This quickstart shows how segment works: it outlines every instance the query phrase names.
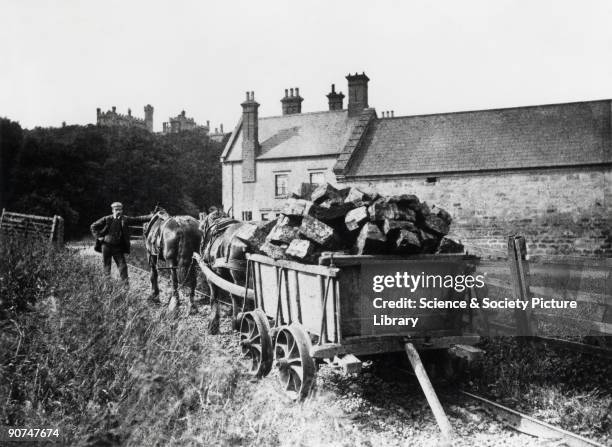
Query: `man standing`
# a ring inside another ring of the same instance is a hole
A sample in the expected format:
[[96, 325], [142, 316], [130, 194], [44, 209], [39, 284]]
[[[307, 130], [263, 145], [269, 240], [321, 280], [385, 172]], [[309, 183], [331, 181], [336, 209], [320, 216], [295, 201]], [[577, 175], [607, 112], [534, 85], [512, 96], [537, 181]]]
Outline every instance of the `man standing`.
[[104, 270], [106, 275], [110, 277], [111, 271], [111, 259], [114, 259], [123, 281], [127, 282], [128, 278], [128, 273], [126, 261], [124, 255], [130, 253], [130, 246], [129, 225], [147, 222], [151, 216], [143, 216], [131, 217], [123, 215], [123, 205], [119, 202], [115, 202], [111, 204], [112, 214], [101, 218], [92, 224], [90, 228], [93, 235], [96, 239], [96, 243], [95, 250], [102, 253]]

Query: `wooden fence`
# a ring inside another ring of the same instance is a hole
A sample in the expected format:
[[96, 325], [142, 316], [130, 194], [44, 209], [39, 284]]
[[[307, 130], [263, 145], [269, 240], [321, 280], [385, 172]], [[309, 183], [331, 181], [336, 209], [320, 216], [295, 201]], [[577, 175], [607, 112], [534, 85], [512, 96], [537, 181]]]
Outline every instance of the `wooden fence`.
[[129, 226], [128, 229], [129, 227], [130, 240], [142, 240], [143, 238], [143, 226], [141, 225], [139, 226]]
[[500, 261], [500, 253], [496, 253], [498, 260], [483, 260], [479, 266], [479, 273], [486, 274], [485, 289], [476, 291], [481, 298], [485, 296], [497, 300], [505, 298], [527, 300], [537, 297], [546, 300], [572, 300], [577, 302], [577, 309], [534, 309], [497, 312], [489, 312], [486, 318], [486, 329], [493, 334], [532, 336], [578, 349], [588, 351], [592, 349], [576, 341], [586, 336], [593, 337], [612, 337], [612, 258], [594, 259], [559, 257], [540, 257], [528, 259], [525, 240], [522, 236], [510, 236], [508, 240], [508, 251], [505, 259]]
[[62, 247], [64, 242], [64, 221], [62, 217], [57, 215], [50, 217], [9, 212], [3, 209], [0, 218], [0, 234], [11, 237], [15, 236], [29, 238], [34, 238]]

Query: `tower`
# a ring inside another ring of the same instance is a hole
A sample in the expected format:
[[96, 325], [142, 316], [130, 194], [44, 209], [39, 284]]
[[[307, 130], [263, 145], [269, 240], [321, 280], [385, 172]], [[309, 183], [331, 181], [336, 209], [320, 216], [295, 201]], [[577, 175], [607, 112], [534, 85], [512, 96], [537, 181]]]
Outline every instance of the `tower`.
[[153, 132], [153, 117], [154, 107], [149, 104], [144, 107], [145, 117], [145, 125], [147, 130], [151, 132]]

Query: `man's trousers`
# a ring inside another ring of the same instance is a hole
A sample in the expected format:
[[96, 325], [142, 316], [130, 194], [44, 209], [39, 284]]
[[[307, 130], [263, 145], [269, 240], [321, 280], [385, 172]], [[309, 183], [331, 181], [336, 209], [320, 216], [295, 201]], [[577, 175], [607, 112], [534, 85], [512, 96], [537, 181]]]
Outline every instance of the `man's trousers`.
[[106, 243], [102, 243], [102, 251], [104, 270], [106, 275], [110, 277], [111, 271], [111, 259], [114, 259], [122, 280], [127, 281], [128, 279], [128, 272], [127, 265], [123, 251], [119, 246], [110, 245]]

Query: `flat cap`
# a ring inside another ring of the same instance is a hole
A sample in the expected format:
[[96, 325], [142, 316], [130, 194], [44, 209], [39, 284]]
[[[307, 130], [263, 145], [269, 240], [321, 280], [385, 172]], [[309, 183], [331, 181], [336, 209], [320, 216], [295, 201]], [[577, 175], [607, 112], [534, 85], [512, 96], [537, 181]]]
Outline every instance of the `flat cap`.
[[111, 208], [123, 208], [123, 206], [121, 202], [114, 202], [111, 204]]

